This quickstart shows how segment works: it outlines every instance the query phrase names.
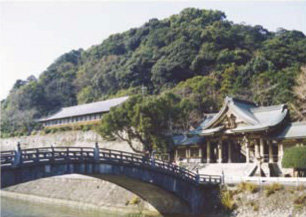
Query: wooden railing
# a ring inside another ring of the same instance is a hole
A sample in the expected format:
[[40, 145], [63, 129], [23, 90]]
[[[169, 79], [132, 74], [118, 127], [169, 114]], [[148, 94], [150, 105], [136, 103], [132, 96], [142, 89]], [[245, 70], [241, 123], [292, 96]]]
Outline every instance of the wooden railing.
[[171, 175], [199, 184], [221, 184], [221, 176], [201, 175], [192, 172], [182, 167], [160, 160], [150, 158], [140, 154], [107, 149], [84, 147], [44, 147], [40, 148], [25, 149], [18, 151], [5, 151], [1, 152], [1, 168], [10, 167], [16, 167], [30, 165], [34, 164], [55, 163], [63, 162], [67, 163], [80, 162], [104, 162], [112, 164], [123, 164], [152, 169]]
[[[269, 162], [270, 161], [270, 157], [269, 154], [264, 154], [263, 157], [263, 162]], [[273, 154], [272, 156], [273, 162], [276, 162], [274, 163], [278, 162], [278, 155]]]

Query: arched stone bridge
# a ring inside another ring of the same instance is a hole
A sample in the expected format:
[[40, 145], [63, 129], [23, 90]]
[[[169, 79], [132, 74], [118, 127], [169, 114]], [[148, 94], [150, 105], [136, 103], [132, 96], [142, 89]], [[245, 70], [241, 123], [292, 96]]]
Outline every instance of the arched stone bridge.
[[21, 183], [47, 177], [68, 174], [81, 174], [102, 179], [118, 185], [138, 195], [156, 208], [160, 213], [188, 213], [197, 214], [201, 213], [210, 200], [207, 196], [207, 189], [211, 189], [215, 186], [221, 183], [221, 176], [198, 175], [188, 170], [170, 163], [146, 157], [142, 155], [125, 152], [106, 149], [101, 149], [96, 146], [95, 148], [85, 147], [54, 147], [27, 149], [17, 149], [17, 151], [1, 151], [1, 188], [7, 187]]

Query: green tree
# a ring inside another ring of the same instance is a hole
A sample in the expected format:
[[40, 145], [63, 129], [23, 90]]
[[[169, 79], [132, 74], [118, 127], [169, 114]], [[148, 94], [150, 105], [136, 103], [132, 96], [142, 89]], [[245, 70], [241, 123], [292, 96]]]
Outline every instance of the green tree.
[[295, 104], [291, 103], [291, 107], [293, 108], [294, 114], [295, 119], [300, 120], [306, 120], [306, 66], [302, 66], [304, 67], [301, 67], [301, 72], [296, 78], [295, 85], [293, 89], [295, 98], [296, 98], [296, 102]]
[[[165, 143], [167, 139], [167, 122], [168, 118], [165, 112], [165, 105], [162, 98], [156, 99], [151, 97], [144, 99], [143, 96], [138, 95], [133, 97], [132, 97], [126, 102], [120, 106], [111, 109], [109, 113], [104, 116], [97, 130], [104, 138], [109, 140], [120, 139], [127, 142], [132, 149], [136, 152], [151, 151], [154, 149], [158, 148], [162, 149], [166, 145]], [[135, 142], [140, 142], [143, 146], [144, 150], [138, 150], [135, 145]]]
[[222, 75], [223, 81], [222, 79], [221, 88], [220, 90], [223, 95], [224, 96], [228, 95], [232, 95], [234, 92], [234, 85], [236, 78], [236, 69], [235, 65], [233, 65], [225, 69], [223, 74]]
[[298, 171], [298, 175], [301, 176], [306, 176], [306, 147], [304, 146], [300, 147], [293, 147], [286, 149], [285, 148], [284, 155], [282, 161], [282, 166], [285, 168], [294, 168], [294, 170]]
[[[183, 100], [171, 93], [166, 93], [159, 96], [145, 97], [138, 95], [132, 97], [126, 102], [116, 108], [112, 108], [110, 112], [104, 116], [97, 130], [105, 139], [109, 140], [120, 139], [127, 142], [132, 149], [136, 152], [139, 152], [157, 150], [163, 152], [169, 149], [172, 144], [172, 132], [177, 128], [184, 130], [189, 129], [186, 125], [188, 122], [188, 116], [192, 109], [192, 105], [190, 101]], [[144, 148], [143, 150], [137, 150], [136, 146], [136, 142], [140, 142]]]

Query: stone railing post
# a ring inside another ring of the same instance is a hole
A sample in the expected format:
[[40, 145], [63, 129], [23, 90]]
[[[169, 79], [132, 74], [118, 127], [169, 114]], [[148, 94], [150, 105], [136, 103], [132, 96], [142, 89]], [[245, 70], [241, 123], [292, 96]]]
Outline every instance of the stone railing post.
[[196, 176], [195, 179], [196, 177], [196, 182], [199, 183], [200, 183], [200, 177], [198, 168], [197, 168], [196, 172]]
[[155, 150], [152, 151], [151, 160], [151, 166], [154, 167], [155, 167]]
[[35, 162], [38, 163], [39, 161], [39, 149], [36, 149], [36, 152], [35, 156], [36, 154], [35, 158]]
[[95, 161], [99, 161], [99, 149], [98, 142], [95, 143], [94, 154], [94, 159]]
[[17, 144], [17, 146], [15, 152], [14, 160], [13, 165], [15, 167], [20, 166], [22, 163], [22, 152], [19, 141]]
[[52, 143], [51, 148], [51, 157], [50, 161], [54, 161], [55, 160], [54, 157], [55, 159], [54, 152], [54, 146]]
[[223, 186], [225, 183], [225, 175], [223, 170], [222, 170], [221, 183]]

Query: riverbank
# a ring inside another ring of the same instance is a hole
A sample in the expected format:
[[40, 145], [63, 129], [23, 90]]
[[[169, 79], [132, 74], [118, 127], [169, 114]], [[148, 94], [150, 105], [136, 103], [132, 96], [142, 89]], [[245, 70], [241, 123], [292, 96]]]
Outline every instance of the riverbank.
[[221, 201], [226, 209], [225, 214], [226, 212], [232, 217], [301, 217], [306, 217], [306, 187], [304, 186], [292, 187], [294, 186], [284, 186], [278, 183], [272, 183], [268, 185], [263, 186], [259, 186], [254, 184], [244, 182], [237, 185], [229, 186], [225, 187], [221, 193]]

